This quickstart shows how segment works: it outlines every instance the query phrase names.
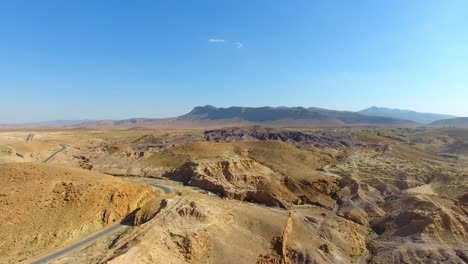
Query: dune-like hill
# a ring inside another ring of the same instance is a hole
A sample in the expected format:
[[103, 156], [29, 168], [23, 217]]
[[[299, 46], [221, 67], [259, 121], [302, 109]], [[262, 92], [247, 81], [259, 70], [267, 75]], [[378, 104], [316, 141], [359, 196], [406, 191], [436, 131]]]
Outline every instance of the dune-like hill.
[[0, 221], [0, 263], [15, 263], [87, 236], [109, 224], [121, 220], [155, 196], [153, 188], [145, 184], [134, 183], [99, 173], [74, 168], [70, 168], [34, 163], [2, 163], [0, 167], [0, 206], [1, 210]]

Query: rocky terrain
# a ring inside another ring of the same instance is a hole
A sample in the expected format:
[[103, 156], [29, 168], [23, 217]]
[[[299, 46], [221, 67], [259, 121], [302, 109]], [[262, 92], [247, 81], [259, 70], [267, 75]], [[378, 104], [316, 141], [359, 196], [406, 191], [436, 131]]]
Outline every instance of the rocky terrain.
[[[90, 170], [116, 176], [126, 176], [133, 181], [167, 186], [173, 193], [145, 200], [135, 216], [135, 224], [144, 223], [57, 261], [61, 263], [152, 263], [160, 261], [170, 263], [248, 263], [466, 263], [468, 255], [467, 233], [468, 227], [468, 132], [463, 129], [418, 129], [359, 128], [317, 129], [271, 128], [255, 126], [205, 130], [155, 131], [142, 128], [116, 131], [80, 131], [37, 133], [36, 144], [54, 141], [61, 143], [70, 142], [69, 149], [51, 162], [69, 167], [79, 167], [80, 174]], [[91, 206], [82, 209], [101, 212], [101, 217], [86, 219], [104, 224], [101, 210]], [[19, 138], [7, 142], [2, 146], [10, 147], [19, 142]], [[122, 217], [131, 210], [115, 212], [116, 219]], [[123, 181], [96, 173], [101, 178]], [[75, 238], [69, 230], [62, 233]], [[88, 194], [81, 189], [77, 196]], [[25, 162], [24, 167], [33, 165]]]
[[358, 263], [366, 252], [365, 239], [368, 229], [338, 216], [323, 208], [312, 206], [302, 206], [291, 212], [270, 207], [260, 206], [253, 203], [241, 203], [235, 200], [224, 200], [212, 195], [205, 195], [191, 191], [182, 190], [182, 196], [170, 198], [164, 208], [154, 219], [115, 238], [111, 248], [106, 244], [98, 244], [80, 253], [61, 259], [56, 263], [68, 263], [72, 260], [81, 263], [152, 263], [156, 262], [173, 263], [307, 263], [315, 261], [321, 263]]
[[[199, 187], [226, 197], [284, 207], [291, 203], [301, 203], [305, 201], [327, 204], [328, 207], [333, 207], [333, 200], [328, 197], [334, 190], [327, 187], [329, 182], [334, 182], [334, 178], [313, 169], [325, 165], [331, 158], [327, 155], [302, 150], [282, 142], [276, 141], [241, 142], [234, 144], [223, 144], [199, 141], [167, 148], [150, 154], [146, 157], [121, 161], [119, 158], [97, 157], [97, 163], [93, 163], [94, 169], [106, 173], [116, 175], [126, 175], [150, 177], [163, 177], [179, 181], [191, 186]], [[297, 166], [291, 171], [293, 165]]]
[[281, 141], [297, 147], [303, 149], [311, 150], [317, 152], [326, 153], [332, 156], [352, 148], [371, 149], [383, 152], [388, 148], [388, 145], [376, 144], [371, 143], [367, 144], [353, 140], [349, 135], [331, 131], [315, 130], [309, 131], [291, 130], [271, 128], [267, 128], [258, 126], [252, 127], [237, 127], [222, 129], [208, 130], [203, 133], [203, 136], [206, 141], [223, 142], [250, 141], [257, 141], [272, 140]]
[[461, 201], [467, 192], [467, 173], [466, 166], [457, 167], [440, 161], [440, 158], [403, 145], [395, 145], [390, 152], [384, 156], [373, 153], [357, 152], [351, 154], [340, 162], [332, 165], [327, 170], [342, 176], [341, 188], [338, 194], [340, 204], [338, 213], [351, 220], [369, 227], [376, 233], [367, 240], [371, 256], [369, 260], [372, 263], [398, 263], [402, 262], [419, 263], [426, 263], [432, 261], [439, 263], [463, 263], [467, 257], [466, 243], [468, 223], [465, 204]]

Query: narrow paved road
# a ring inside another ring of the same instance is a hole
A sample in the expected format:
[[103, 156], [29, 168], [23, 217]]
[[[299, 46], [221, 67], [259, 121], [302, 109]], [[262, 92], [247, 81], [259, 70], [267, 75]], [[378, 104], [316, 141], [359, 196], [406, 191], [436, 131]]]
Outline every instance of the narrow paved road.
[[29, 134], [27, 137], [26, 141], [28, 141], [26, 142], [32, 141], [32, 140], [34, 136], [34, 134]]
[[166, 194], [168, 194], [172, 193], [172, 190], [168, 187], [161, 185], [152, 183], [148, 184], [150, 185], [161, 190]]
[[[119, 223], [116, 223], [87, 238], [57, 250], [53, 252], [35, 259], [30, 260], [24, 263], [39, 264], [48, 263], [70, 254], [78, 250], [85, 248], [90, 245], [94, 243], [107, 236], [130, 227], [133, 223], [134, 215], [130, 215]], [[172, 190], [165, 186], [157, 184], [149, 184], [152, 186], [161, 190], [166, 194], [172, 193]]]
[[48, 163], [52, 160], [59, 154], [67, 149], [67, 146], [62, 144], [60, 149], [55, 152], [49, 157], [45, 160], [44, 159], [43, 163]]
[[132, 217], [128, 217], [121, 222], [108, 227], [101, 231], [85, 239], [65, 247], [54, 252], [36, 259], [32, 260], [27, 263], [35, 264], [46, 263], [51, 262], [58, 259], [58, 258], [63, 257], [77, 250], [82, 249], [94, 243], [102, 238], [106, 236], [125, 229], [129, 227], [133, 223], [128, 219], [133, 219], [133, 215]]

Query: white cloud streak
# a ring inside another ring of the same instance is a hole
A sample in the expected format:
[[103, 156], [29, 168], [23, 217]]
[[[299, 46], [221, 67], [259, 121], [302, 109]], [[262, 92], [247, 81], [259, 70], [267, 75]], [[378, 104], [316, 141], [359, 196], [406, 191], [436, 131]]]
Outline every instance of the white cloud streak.
[[[224, 39], [218, 38], [209, 38], [208, 41], [210, 43], [218, 44], [217, 43], [221, 44], [229, 42], [229, 41]], [[233, 42], [232, 44], [238, 49], [245, 47], [243, 46], [245, 45], [241, 42]]]
[[212, 38], [208, 39], [208, 42], [213, 43], [224, 43], [225, 41], [224, 39]]

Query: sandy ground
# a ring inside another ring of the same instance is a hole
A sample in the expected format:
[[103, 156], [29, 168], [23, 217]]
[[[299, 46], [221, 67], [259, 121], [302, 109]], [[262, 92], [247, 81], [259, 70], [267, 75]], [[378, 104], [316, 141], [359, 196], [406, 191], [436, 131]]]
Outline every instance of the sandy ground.
[[122, 219], [147, 201], [152, 196], [157, 194], [149, 185], [134, 183], [113, 177], [79, 169], [34, 163], [0, 163], [0, 175], [2, 183], [0, 187], [0, 205], [2, 209], [0, 216], [0, 234], [2, 238], [0, 245], [0, 262], [9, 262], [13, 263], [80, 239], [101, 229], [107, 224]]

